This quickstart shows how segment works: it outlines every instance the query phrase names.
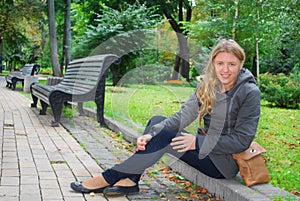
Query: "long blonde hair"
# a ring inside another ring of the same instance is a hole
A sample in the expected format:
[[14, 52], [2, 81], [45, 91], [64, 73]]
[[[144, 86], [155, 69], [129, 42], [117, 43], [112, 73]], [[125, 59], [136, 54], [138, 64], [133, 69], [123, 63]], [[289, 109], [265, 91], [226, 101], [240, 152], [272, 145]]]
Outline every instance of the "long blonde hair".
[[226, 52], [234, 54], [241, 62], [241, 67], [243, 66], [245, 59], [245, 54], [243, 48], [237, 43], [233, 40], [231, 39], [225, 40], [227, 39], [221, 39], [211, 52], [209, 58], [209, 60], [205, 69], [205, 74], [201, 83], [196, 93], [197, 97], [201, 104], [199, 110], [199, 122], [201, 122], [201, 118], [205, 115], [211, 113], [213, 105], [216, 99], [216, 92], [221, 89], [220, 88], [222, 84], [218, 78], [217, 77], [214, 65], [214, 60], [217, 55], [221, 52]]

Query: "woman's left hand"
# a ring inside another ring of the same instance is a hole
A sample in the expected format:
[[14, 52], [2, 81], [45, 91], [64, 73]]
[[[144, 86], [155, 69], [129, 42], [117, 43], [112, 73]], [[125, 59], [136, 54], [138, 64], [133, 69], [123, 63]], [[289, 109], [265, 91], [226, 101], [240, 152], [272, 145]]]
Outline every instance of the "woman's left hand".
[[170, 144], [173, 148], [179, 152], [184, 152], [190, 150], [195, 150], [196, 148], [196, 136], [192, 134], [184, 133], [182, 132], [180, 136], [173, 138], [171, 144]]
[[137, 142], [136, 151], [145, 151], [146, 149], [146, 144], [152, 139], [152, 135], [148, 134], [144, 134], [146, 135], [143, 135], [137, 138]]

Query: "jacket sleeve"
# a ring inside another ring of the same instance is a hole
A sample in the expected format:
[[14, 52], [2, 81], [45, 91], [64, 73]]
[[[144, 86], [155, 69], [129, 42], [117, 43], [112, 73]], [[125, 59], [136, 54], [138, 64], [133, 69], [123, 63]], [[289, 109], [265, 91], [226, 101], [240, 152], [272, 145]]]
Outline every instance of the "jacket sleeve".
[[220, 132], [215, 129], [210, 125], [207, 136], [198, 135], [197, 140], [199, 151], [199, 157], [204, 157], [211, 153], [216, 154], [229, 154], [238, 153], [243, 151], [247, 149], [250, 145], [256, 133], [257, 128], [260, 115], [260, 93], [259, 89], [255, 87], [251, 89], [248, 93], [239, 95], [244, 98], [239, 98], [244, 101], [242, 102], [237, 115], [235, 119], [229, 119], [229, 121], [235, 121], [235, 125], [231, 132], [226, 134], [220, 134]]
[[189, 125], [198, 117], [199, 109], [199, 105], [196, 93], [193, 93], [189, 98], [181, 107], [180, 111], [177, 112], [173, 115], [166, 119], [160, 123], [155, 125], [151, 128], [152, 133], [155, 134], [159, 133], [163, 128], [167, 128], [167, 129], [179, 131], [179, 132]]

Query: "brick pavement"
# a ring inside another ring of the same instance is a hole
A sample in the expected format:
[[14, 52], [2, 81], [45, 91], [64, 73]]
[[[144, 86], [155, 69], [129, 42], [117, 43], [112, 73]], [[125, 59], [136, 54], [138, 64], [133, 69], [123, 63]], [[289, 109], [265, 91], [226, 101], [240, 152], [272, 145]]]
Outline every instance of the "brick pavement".
[[[0, 163], [0, 201], [65, 201], [100, 200], [121, 201], [129, 200], [133, 201], [137, 200], [141, 201], [146, 200], [179, 200], [177, 195], [187, 195], [187, 198], [180, 200], [199, 200], [188, 196], [189, 194], [184, 189], [180, 188], [173, 182], [166, 179], [164, 174], [159, 171], [155, 172], [155, 177], [151, 177], [151, 168], [144, 174], [143, 179], [140, 184], [141, 189], [140, 193], [123, 197], [112, 197], [106, 198], [101, 194], [92, 195], [88, 194], [83, 195], [72, 191], [69, 186], [70, 182], [76, 180], [83, 180], [99, 174], [100, 172], [116, 163], [126, 159], [131, 153], [119, 147], [126, 146], [126, 142], [120, 142], [111, 136], [111, 131], [99, 127], [97, 123], [86, 117], [76, 117], [71, 120], [62, 119], [63, 126], [54, 128], [50, 126], [51, 115], [42, 116], [38, 115], [38, 109], [30, 108], [31, 99], [16, 91], [5, 88], [4, 78], [0, 77]], [[203, 195], [203, 199], [207, 200], [207, 195]]]
[[[70, 181], [85, 179], [99, 174], [102, 170], [100, 166], [95, 161], [80, 145], [70, 134], [66, 129], [61, 126], [57, 128], [50, 127], [49, 121], [50, 115], [43, 116], [39, 116], [37, 110], [30, 108], [30, 99], [16, 91], [5, 88], [4, 78], [0, 77], [1, 90], [0, 91], [0, 175], [0, 201], [56, 201], [111, 200], [115, 200], [117, 198], [106, 199], [99, 193], [94, 197], [73, 192], [69, 187]], [[128, 200], [127, 198], [123, 197], [116, 200]]]

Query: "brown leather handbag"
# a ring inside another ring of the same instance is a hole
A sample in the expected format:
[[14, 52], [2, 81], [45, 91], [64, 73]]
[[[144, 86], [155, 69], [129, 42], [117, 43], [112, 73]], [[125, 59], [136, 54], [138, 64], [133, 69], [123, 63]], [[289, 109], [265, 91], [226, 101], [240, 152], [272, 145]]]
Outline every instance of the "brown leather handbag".
[[261, 145], [256, 142], [252, 142], [249, 148], [246, 150], [240, 153], [236, 154], [232, 154], [234, 159], [235, 159], [239, 167], [240, 173], [247, 187], [257, 184], [266, 183], [270, 181], [270, 177], [269, 172], [266, 166], [264, 159], [261, 154], [265, 152], [267, 151], [261, 146]]

